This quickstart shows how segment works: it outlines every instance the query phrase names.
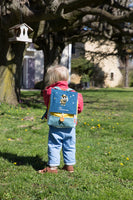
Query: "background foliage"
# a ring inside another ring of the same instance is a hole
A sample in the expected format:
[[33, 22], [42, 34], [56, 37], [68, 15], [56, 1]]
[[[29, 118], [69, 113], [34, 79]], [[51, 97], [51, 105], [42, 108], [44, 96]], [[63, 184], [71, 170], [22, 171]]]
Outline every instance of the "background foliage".
[[106, 77], [104, 72], [103, 72], [101, 68], [89, 61], [85, 58], [85, 57], [81, 56], [77, 58], [73, 58], [71, 62], [72, 69], [72, 73], [76, 73], [81, 76], [81, 81], [84, 82], [90, 82], [91, 85], [94, 86], [93, 83], [95, 80], [95, 86], [99, 86], [101, 87], [103, 86], [105, 77]]

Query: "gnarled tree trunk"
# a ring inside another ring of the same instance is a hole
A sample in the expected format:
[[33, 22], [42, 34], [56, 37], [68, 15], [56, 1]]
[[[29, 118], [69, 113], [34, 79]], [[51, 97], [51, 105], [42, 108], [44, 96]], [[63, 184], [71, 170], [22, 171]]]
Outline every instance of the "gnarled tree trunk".
[[1, 102], [5, 102], [9, 104], [16, 105], [17, 105], [18, 102], [17, 97], [15, 90], [15, 80], [14, 76], [16, 69], [15, 65], [10, 65], [6, 66], [0, 66], [0, 75], [1, 73], [0, 80], [0, 100]]
[[4, 102], [9, 104], [12, 105], [17, 105], [19, 100], [20, 83], [20, 79], [22, 62], [24, 47], [25, 46], [23, 43], [19, 43], [9, 44], [8, 41], [8, 35], [4, 32], [6, 31], [0, 31], [0, 102]]
[[125, 56], [125, 64], [124, 62], [125, 66], [125, 70], [124, 81], [124, 85], [125, 87], [129, 87], [129, 79], [128, 81], [129, 77], [129, 71], [128, 67], [129, 69], [128, 64], [129, 57], [127, 56]]
[[65, 43], [65, 37], [63, 33], [61, 32], [55, 32], [49, 31], [51, 25], [49, 21], [48, 23], [46, 20], [44, 27], [43, 34], [44, 37], [38, 37], [36, 43], [43, 51], [44, 55], [44, 85], [42, 85], [42, 89], [44, 88], [47, 83], [45, 81], [45, 75], [47, 70], [49, 66], [59, 64], [60, 62], [61, 57], [63, 49], [64, 49], [66, 44]]

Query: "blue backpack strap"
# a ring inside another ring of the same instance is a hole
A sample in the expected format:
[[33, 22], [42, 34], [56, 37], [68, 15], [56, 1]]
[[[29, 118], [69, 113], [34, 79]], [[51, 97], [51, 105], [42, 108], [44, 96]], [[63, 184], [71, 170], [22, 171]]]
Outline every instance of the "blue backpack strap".
[[45, 117], [46, 115], [47, 117], [47, 108], [46, 110], [42, 117], [41, 118], [42, 121]]
[[[60, 87], [56, 86], [53, 88], [60, 90], [62, 90]], [[69, 88], [64, 91], [73, 91], [71, 90], [75, 91], [71, 88]]]
[[68, 88], [67, 91], [73, 91], [71, 90], [75, 91], [71, 88]]
[[52, 89], [56, 89], [61, 90], [61, 88], [57, 86], [56, 86]]

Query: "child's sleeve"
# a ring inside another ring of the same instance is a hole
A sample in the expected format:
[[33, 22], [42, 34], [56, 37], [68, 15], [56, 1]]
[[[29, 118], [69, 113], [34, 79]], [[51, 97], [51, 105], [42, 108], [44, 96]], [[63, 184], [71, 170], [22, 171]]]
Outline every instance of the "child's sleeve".
[[81, 93], [78, 93], [78, 113], [81, 113], [83, 109], [83, 97]]

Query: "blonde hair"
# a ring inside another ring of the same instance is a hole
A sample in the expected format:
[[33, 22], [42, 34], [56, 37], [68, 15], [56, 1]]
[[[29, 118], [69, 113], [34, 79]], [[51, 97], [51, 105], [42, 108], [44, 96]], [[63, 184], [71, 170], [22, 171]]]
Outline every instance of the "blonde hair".
[[54, 66], [52, 66], [48, 68], [45, 79], [47, 85], [50, 85], [55, 83], [59, 81], [68, 81], [69, 77], [69, 73], [68, 69], [64, 66], [58, 65]]

